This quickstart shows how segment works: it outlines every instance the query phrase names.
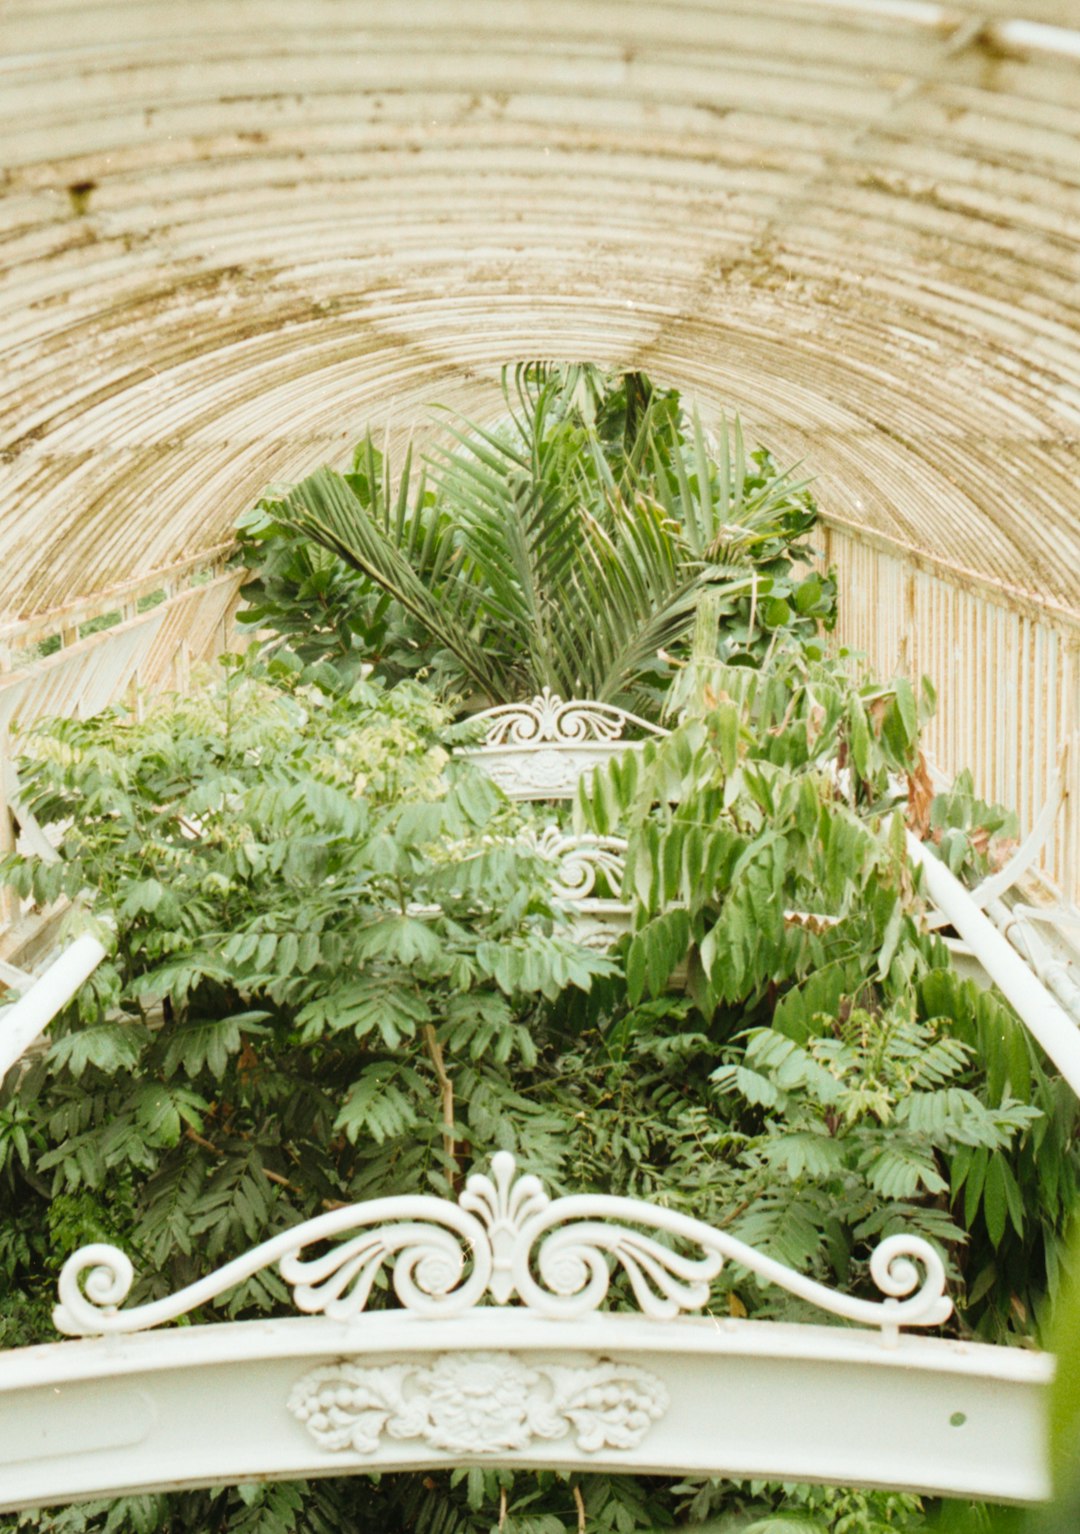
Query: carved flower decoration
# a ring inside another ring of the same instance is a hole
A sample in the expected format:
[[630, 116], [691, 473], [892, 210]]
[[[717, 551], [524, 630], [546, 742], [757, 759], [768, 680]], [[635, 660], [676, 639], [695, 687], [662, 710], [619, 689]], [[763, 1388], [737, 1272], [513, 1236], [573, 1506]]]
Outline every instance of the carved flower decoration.
[[383, 1438], [424, 1441], [429, 1447], [459, 1456], [523, 1450], [535, 1439], [558, 1439], [573, 1431], [578, 1449], [591, 1454], [605, 1448], [633, 1449], [667, 1409], [670, 1401], [662, 1383], [642, 1369], [591, 1358], [582, 1365], [533, 1365], [512, 1354], [475, 1352], [440, 1356], [431, 1366], [401, 1363], [367, 1368], [345, 1361], [312, 1371], [297, 1382], [287, 1402], [288, 1409], [324, 1449], [374, 1454]]
[[[417, 1429], [399, 1436], [423, 1436], [432, 1446], [454, 1452], [524, 1448], [533, 1437], [557, 1438], [566, 1433], [567, 1423], [554, 1408], [541, 1374], [515, 1356], [476, 1353], [441, 1358], [427, 1374], [425, 1398], [415, 1406], [410, 1419], [418, 1424]], [[396, 1423], [390, 1430], [399, 1437]]]

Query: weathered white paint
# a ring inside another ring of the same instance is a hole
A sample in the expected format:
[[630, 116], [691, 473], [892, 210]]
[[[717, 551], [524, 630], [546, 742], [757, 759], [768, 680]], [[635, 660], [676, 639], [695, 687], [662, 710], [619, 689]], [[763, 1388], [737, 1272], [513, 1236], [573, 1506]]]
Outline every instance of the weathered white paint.
[[1066, 1011], [972, 899], [970, 894], [943, 863], [908, 832], [907, 841], [909, 854], [921, 867], [928, 894], [999, 989], [1014, 1006], [1028, 1030], [1046, 1052], [1075, 1093], [1080, 1098], [1080, 1029]]
[[0, 328], [5, 353], [0, 602], [13, 617], [37, 615], [215, 546], [268, 483], [294, 480], [324, 460], [342, 464], [367, 419], [408, 432], [431, 399], [489, 417], [500, 363], [526, 356], [588, 357], [643, 368], [696, 394], [709, 412], [739, 407], [752, 434], [818, 473], [823, 504], [1038, 594], [1080, 601], [1076, 498], [1080, 363], [1075, 327], [1078, 106], [1075, 7], [1066, 0], [1025, 0], [1013, 17], [1001, 3], [618, 0], [438, 0], [344, 9], [333, 0], [142, 1], [136, 28], [125, 5], [8, 0], [0, 91], [1, 228], [6, 256]]
[[0, 676], [0, 733], [17, 724], [23, 729], [46, 716], [89, 717], [132, 694], [187, 690], [191, 666], [213, 658], [228, 646], [233, 633], [233, 621], [244, 571], [236, 569], [169, 599], [109, 629], [73, 642], [50, 656]]

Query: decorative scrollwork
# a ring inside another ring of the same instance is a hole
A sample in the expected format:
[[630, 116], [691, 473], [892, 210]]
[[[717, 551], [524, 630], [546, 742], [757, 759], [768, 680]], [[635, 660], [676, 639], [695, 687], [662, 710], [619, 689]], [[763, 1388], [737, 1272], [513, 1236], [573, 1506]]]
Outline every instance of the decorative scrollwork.
[[511, 798], [519, 800], [563, 798], [573, 796], [579, 779], [623, 751], [641, 749], [641, 739], [625, 739], [628, 730], [653, 736], [665, 736], [669, 731], [613, 705], [590, 700], [571, 699], [566, 702], [546, 688], [529, 702], [500, 705], [474, 716], [473, 723], [485, 731], [479, 746], [458, 748], [457, 754], [471, 759]]
[[[300, 1310], [348, 1322], [363, 1312], [380, 1268], [389, 1262], [394, 1291], [405, 1309], [426, 1316], [450, 1316], [492, 1300], [501, 1306], [517, 1295], [523, 1306], [548, 1317], [572, 1318], [598, 1309], [607, 1295], [614, 1268], [622, 1269], [641, 1312], [659, 1321], [700, 1309], [708, 1302], [711, 1283], [729, 1260], [824, 1310], [895, 1337], [901, 1326], [937, 1326], [951, 1314], [941, 1257], [925, 1239], [904, 1235], [889, 1236], [873, 1253], [869, 1270], [885, 1300], [871, 1301], [836, 1292], [763, 1255], [731, 1235], [685, 1215], [637, 1200], [603, 1195], [573, 1195], [552, 1200], [534, 1175], [517, 1175], [514, 1156], [502, 1151], [493, 1156], [490, 1175], [473, 1173], [457, 1203], [428, 1196], [385, 1198], [334, 1210], [279, 1235], [171, 1297], [125, 1311], [121, 1307], [133, 1283], [131, 1263], [119, 1249], [97, 1243], [73, 1254], [62, 1270], [54, 1321], [60, 1331], [83, 1336], [142, 1330], [187, 1313], [276, 1262]], [[305, 1248], [346, 1236], [319, 1256], [301, 1256]], [[683, 1243], [691, 1254], [674, 1249], [670, 1241]]]
[[497, 706], [474, 716], [475, 723], [485, 723], [484, 745], [490, 747], [538, 745], [542, 743], [576, 744], [621, 740], [628, 727], [635, 727], [649, 734], [662, 735], [667, 733], [664, 729], [615, 706], [597, 701], [574, 699], [564, 701], [546, 686], [531, 701]]
[[[77, 1250], [65, 1263], [59, 1279], [59, 1302], [52, 1314], [57, 1330], [72, 1335], [100, 1335], [149, 1329], [194, 1310], [276, 1262], [299, 1310], [347, 1322], [364, 1310], [379, 1268], [390, 1259], [393, 1287], [403, 1307], [420, 1314], [452, 1315], [477, 1305], [489, 1288], [492, 1254], [486, 1228], [458, 1204], [430, 1196], [401, 1196], [339, 1208], [283, 1232], [174, 1295], [126, 1311], [119, 1309], [131, 1288], [133, 1273], [130, 1261], [120, 1249], [100, 1243]], [[318, 1258], [301, 1258], [303, 1248], [359, 1231]]]
[[555, 824], [546, 826], [539, 834], [529, 828], [522, 836], [522, 841], [531, 846], [542, 859], [554, 866], [556, 873], [554, 889], [557, 896], [570, 901], [581, 901], [591, 896], [595, 890], [597, 878], [601, 875], [615, 892], [620, 889], [624, 877], [627, 842], [621, 838], [585, 834], [579, 835], [565, 833]]

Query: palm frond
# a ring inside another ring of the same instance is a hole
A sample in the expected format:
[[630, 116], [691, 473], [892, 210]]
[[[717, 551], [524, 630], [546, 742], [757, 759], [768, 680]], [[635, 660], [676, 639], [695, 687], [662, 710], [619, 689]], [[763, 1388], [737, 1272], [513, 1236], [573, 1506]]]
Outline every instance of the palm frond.
[[657, 653], [686, 639], [700, 595], [708, 588], [734, 600], [749, 587], [753, 559], [772, 556], [812, 512], [799, 497], [804, 487], [759, 454], [747, 459], [740, 420], [722, 421], [715, 448], [696, 414], [687, 422], [675, 391], [656, 390], [640, 373], [613, 379], [593, 367], [533, 363], [502, 379], [507, 416], [493, 428], [453, 416], [445, 443], [431, 452], [417, 486], [413, 482], [411, 450], [395, 487], [388, 462], [367, 441], [358, 452], [356, 472], [347, 482], [325, 470], [296, 487], [287, 504], [293, 522], [379, 585], [425, 628], [491, 702], [509, 702], [547, 686], [560, 693], [617, 702], [657, 665]]
[[[435, 639], [453, 654], [474, 684], [492, 697], [502, 697], [504, 681], [496, 656], [476, 642], [451, 600], [455, 585], [453, 578], [441, 582], [439, 602], [403, 552], [361, 504], [341, 475], [323, 468], [294, 487], [285, 504], [289, 521], [377, 583], [425, 626]], [[461, 604], [466, 607], [473, 594], [464, 591]]]

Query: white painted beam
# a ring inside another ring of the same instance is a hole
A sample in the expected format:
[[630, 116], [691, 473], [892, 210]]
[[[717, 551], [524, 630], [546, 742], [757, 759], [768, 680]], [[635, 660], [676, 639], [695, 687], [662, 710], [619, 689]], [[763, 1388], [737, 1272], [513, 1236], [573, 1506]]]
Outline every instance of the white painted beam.
[[68, 1003], [105, 956], [106, 948], [96, 937], [86, 933], [75, 939], [13, 1005], [0, 1012], [0, 1079], [43, 1032], [56, 1014]]
[[1080, 1031], [1069, 1015], [1013, 949], [948, 868], [909, 832], [906, 839], [910, 855], [922, 868], [927, 892], [1020, 1016], [1028, 1030], [1051, 1059], [1080, 1098]]
[[[711, 1474], [869, 1485], [1004, 1501], [1036, 1501], [1049, 1495], [1042, 1414], [1053, 1358], [1024, 1351], [904, 1335], [894, 1347], [869, 1331], [701, 1317], [660, 1323], [643, 1316], [598, 1314], [563, 1322], [512, 1308], [485, 1308], [440, 1320], [394, 1310], [336, 1323], [320, 1316], [204, 1326], [19, 1349], [0, 1356], [0, 1511], [89, 1497], [269, 1478], [492, 1464], [620, 1473]], [[483, 1410], [497, 1388], [498, 1408]]]

